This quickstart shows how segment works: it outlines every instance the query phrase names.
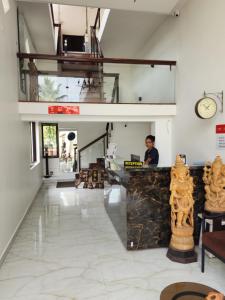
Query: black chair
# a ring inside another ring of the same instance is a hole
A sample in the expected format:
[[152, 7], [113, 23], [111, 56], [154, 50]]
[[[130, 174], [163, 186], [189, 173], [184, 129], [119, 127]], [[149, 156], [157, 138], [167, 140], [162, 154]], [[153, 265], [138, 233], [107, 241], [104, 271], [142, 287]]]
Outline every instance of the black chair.
[[[225, 219], [225, 214], [211, 214], [203, 213], [202, 222], [202, 248], [201, 267], [201, 271], [204, 272], [205, 268], [205, 252], [206, 250], [215, 256], [219, 259], [224, 263], [225, 263], [225, 227], [221, 225], [223, 219]], [[213, 222], [213, 232], [206, 232], [206, 220], [212, 220]]]

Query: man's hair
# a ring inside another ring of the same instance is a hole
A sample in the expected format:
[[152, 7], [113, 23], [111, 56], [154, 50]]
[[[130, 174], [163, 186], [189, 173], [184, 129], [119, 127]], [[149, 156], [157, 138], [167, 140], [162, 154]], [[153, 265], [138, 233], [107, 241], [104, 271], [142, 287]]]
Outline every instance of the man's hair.
[[150, 139], [154, 144], [155, 141], [155, 136], [151, 135], [148, 135], [146, 138], [146, 140]]

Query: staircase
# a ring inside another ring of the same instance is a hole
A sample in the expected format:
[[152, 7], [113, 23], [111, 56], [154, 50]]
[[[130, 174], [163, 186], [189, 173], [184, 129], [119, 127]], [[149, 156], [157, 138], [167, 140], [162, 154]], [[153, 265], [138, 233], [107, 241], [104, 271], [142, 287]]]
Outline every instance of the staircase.
[[89, 163], [94, 161], [98, 158], [101, 157], [105, 157], [109, 142], [109, 134], [108, 123], [107, 125], [106, 132], [80, 149], [79, 148], [78, 155], [78, 162], [79, 170], [83, 169], [85, 164], [85, 167], [86, 169], [88, 164], [90, 168], [90, 166]]
[[[89, 27], [82, 25], [83, 27], [77, 30], [77, 26], [85, 19], [84, 15], [80, 16], [75, 10], [69, 19], [59, 19], [55, 18], [54, 11], [55, 4], [50, 4], [44, 7], [48, 12], [49, 30], [52, 34], [52, 41], [48, 35], [49, 44], [51, 42], [52, 49], [51, 53], [43, 49], [29, 53], [22, 46], [19, 50], [18, 56], [20, 59], [20, 68], [21, 78], [23, 77], [29, 86], [29, 90], [23, 89], [23, 93], [26, 93], [25, 97], [29, 101], [35, 102], [39, 101], [66, 102], [111, 103], [119, 101], [119, 74], [115, 73], [104, 73], [103, 66], [103, 62], [104, 58], [100, 43], [97, 37], [97, 32], [100, 27], [100, 9], [98, 9], [95, 21], [94, 20], [95, 15], [92, 15], [92, 20]], [[29, 3], [20, 7], [21, 12], [26, 13], [27, 6], [34, 5]], [[21, 56], [28, 55], [29, 59], [28, 64]], [[37, 8], [35, 3], [33, 10], [35, 12]], [[22, 15], [18, 18], [23, 21]], [[74, 16], [79, 18], [78, 22]], [[39, 61], [35, 61], [38, 56]], [[42, 93], [43, 89], [47, 93]], [[46, 65], [46, 61], [51, 61], [47, 64]]]

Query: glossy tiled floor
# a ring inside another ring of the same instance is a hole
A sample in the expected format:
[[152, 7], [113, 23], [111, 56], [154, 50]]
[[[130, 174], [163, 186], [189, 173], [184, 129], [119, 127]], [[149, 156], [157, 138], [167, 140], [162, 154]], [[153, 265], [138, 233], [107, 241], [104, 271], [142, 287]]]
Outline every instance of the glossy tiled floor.
[[206, 260], [206, 273], [201, 275], [199, 263], [182, 265], [170, 262], [166, 257], [166, 249], [161, 249], [132, 252], [127, 252], [121, 243], [104, 209], [103, 200], [103, 191], [97, 190], [74, 190], [73, 188], [57, 189], [51, 184], [45, 184], [39, 193], [30, 212], [26, 218], [0, 271], [0, 300], [81, 300], [85, 299], [100, 300], [158, 300], [161, 290], [170, 283], [181, 281], [191, 281], [203, 283], [225, 292], [225, 265], [214, 259]]

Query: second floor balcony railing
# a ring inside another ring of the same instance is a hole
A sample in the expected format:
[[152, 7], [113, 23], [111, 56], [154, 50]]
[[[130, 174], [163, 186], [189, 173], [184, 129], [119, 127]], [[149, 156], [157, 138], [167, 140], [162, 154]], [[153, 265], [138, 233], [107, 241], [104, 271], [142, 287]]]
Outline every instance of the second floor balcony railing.
[[121, 59], [98, 57], [94, 57], [91, 55], [71, 55], [64, 56], [18, 53], [18, 57], [20, 62], [20, 80], [19, 101], [40, 102], [72, 102], [77, 103], [81, 102], [102, 103], [132, 103], [147, 104], [151, 103], [156, 104], [175, 104], [175, 89], [176, 61], [170, 61], [131, 59]]

